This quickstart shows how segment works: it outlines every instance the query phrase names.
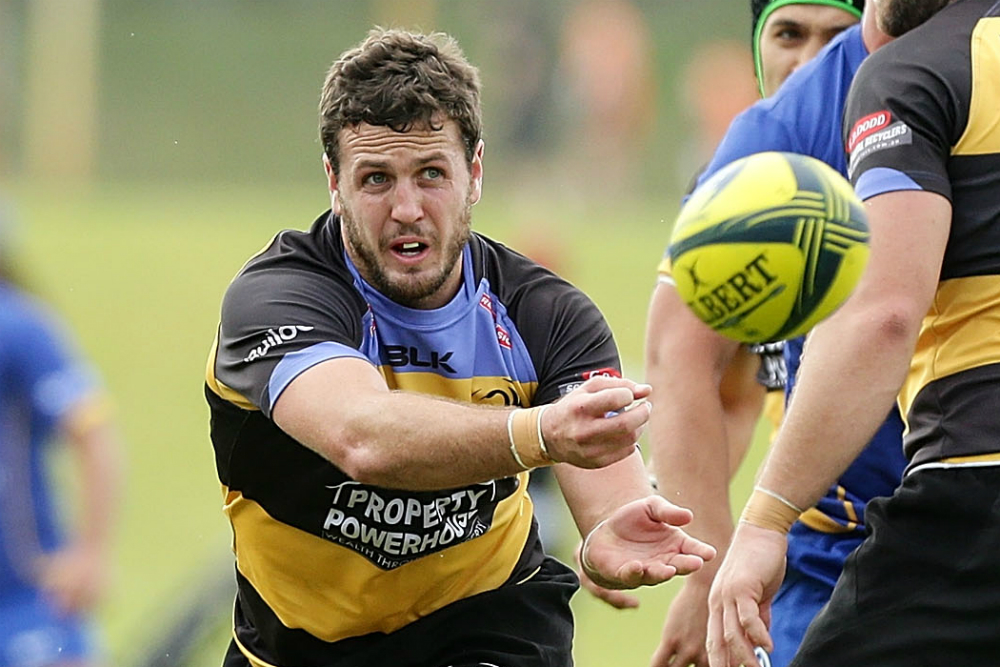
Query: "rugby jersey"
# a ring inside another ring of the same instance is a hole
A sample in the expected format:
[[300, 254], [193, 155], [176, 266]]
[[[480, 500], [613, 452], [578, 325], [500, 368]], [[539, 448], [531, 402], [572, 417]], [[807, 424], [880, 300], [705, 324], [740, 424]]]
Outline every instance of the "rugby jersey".
[[849, 153], [849, 173], [859, 195], [865, 199], [891, 191], [924, 190], [946, 196], [952, 203], [952, 221], [935, 299], [922, 324], [910, 371], [898, 399], [907, 424], [904, 447], [913, 467], [931, 462], [976, 463], [1000, 460], [1000, 391], [1000, 247], [1000, 4], [995, 0], [961, 0], [950, 4], [911, 34], [880, 49], [862, 66], [848, 100], [844, 125], [844, 140]]
[[383, 296], [361, 277], [344, 251], [339, 218], [327, 212], [307, 231], [283, 231], [241, 270], [226, 292], [216, 341], [207, 365], [206, 394], [211, 410], [211, 433], [227, 513], [233, 529], [239, 586], [235, 635], [246, 655], [271, 664], [326, 664], [341, 640], [392, 632], [454, 601], [524, 580], [535, 572], [543, 559], [527, 491], [528, 473], [455, 489], [415, 492], [361, 484], [280, 430], [271, 419], [271, 411], [282, 390], [302, 371], [328, 359], [352, 357], [369, 361], [392, 388], [482, 404], [528, 406], [552, 402], [595, 374], [620, 375], [618, 353], [608, 325], [589, 297], [547, 270], [499, 243], [474, 233], [462, 254], [462, 284], [456, 296], [441, 309], [419, 310], [404, 307]]

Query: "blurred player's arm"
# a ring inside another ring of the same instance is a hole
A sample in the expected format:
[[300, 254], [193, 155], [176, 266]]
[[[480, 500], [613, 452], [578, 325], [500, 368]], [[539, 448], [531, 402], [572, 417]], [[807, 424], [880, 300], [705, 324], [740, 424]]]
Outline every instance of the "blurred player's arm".
[[80, 510], [71, 540], [65, 548], [44, 557], [39, 565], [42, 584], [53, 596], [60, 608], [66, 611], [78, 611], [93, 607], [105, 592], [109, 584], [114, 527], [117, 519], [122, 483], [122, 443], [108, 398], [95, 389], [74, 402], [61, 419], [59, 425], [62, 438], [71, 449], [79, 480]]
[[[691, 312], [668, 279], [662, 277], [654, 290], [647, 318], [646, 341], [646, 380], [652, 387], [653, 410], [648, 431], [649, 460], [660, 492], [666, 499], [693, 510], [694, 518], [687, 530], [693, 535], [714, 545], [724, 554], [734, 529], [729, 492], [730, 479], [746, 452], [763, 401], [763, 388], [756, 383], [756, 367], [747, 356], [745, 347], [714, 332]], [[705, 637], [708, 615], [707, 597], [720, 557], [686, 579], [668, 612], [661, 642], [652, 664], [706, 664]]]

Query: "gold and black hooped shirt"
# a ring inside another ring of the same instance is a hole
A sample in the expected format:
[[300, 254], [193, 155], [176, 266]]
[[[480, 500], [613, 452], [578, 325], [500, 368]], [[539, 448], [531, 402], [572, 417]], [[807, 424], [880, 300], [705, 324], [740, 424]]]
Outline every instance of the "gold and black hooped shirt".
[[322, 215], [308, 231], [284, 231], [242, 269], [226, 292], [218, 335], [207, 366], [206, 394], [211, 410], [211, 431], [226, 512], [232, 524], [240, 590], [236, 613], [236, 639], [247, 656], [263, 664], [298, 664], [349, 637], [392, 632], [452, 602], [531, 577], [543, 559], [526, 490], [528, 474], [453, 489], [415, 492], [361, 484], [280, 430], [270, 419], [271, 409], [285, 387], [304, 370], [329, 359], [355, 356], [377, 367], [389, 387], [482, 404], [531, 406], [553, 401], [596, 373], [620, 374], [616, 345], [600, 311], [584, 294], [550, 272], [500, 244], [474, 233], [463, 255], [463, 284], [453, 301], [436, 310], [415, 310], [393, 303], [364, 282], [344, 253], [338, 217]]
[[908, 426], [904, 441], [911, 466], [981, 464], [1000, 460], [1000, 340], [1000, 74], [1000, 3], [995, 0], [960, 0], [944, 8], [922, 26], [876, 51], [860, 68], [849, 96], [844, 119], [844, 142], [849, 155], [849, 174], [862, 200], [890, 191], [921, 190], [938, 193], [952, 201], [953, 214], [938, 289], [920, 333], [908, 378], [900, 394], [900, 407]]

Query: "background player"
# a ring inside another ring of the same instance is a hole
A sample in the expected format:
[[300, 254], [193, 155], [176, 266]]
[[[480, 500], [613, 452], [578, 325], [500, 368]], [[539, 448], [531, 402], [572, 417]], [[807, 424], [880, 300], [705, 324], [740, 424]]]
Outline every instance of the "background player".
[[[1000, 144], [995, 106], [984, 102], [982, 91], [994, 89], [1000, 54], [994, 46], [1000, 17], [996, 0], [957, 0], [912, 33], [883, 48], [860, 69], [851, 89], [842, 127], [852, 182], [867, 208], [872, 232], [871, 261], [851, 299], [810, 336], [799, 385], [786, 422], [762, 472], [760, 484], [792, 504], [805, 503], [860, 449], [883, 407], [898, 400], [908, 420], [905, 448], [910, 461], [904, 481], [892, 497], [876, 500], [868, 507], [869, 537], [848, 561], [828, 606], [813, 623], [793, 664], [814, 666], [853, 664], [903, 665], [922, 664], [991, 665], [1000, 649], [997, 545], [1000, 541], [997, 498], [1000, 487], [996, 391], [998, 358], [994, 336], [1000, 268], [996, 253], [1000, 202], [996, 165]], [[758, 511], [774, 505], [752, 497], [711, 596], [712, 665], [735, 665], [748, 656], [748, 643], [767, 643], [766, 610], [784, 555], [785, 510], [763, 522]], [[889, 34], [898, 34], [900, 14], [881, 15], [880, 23]], [[793, 473], [807, 467], [818, 474], [807, 478]]]
[[676, 528], [691, 516], [651, 492], [635, 442], [650, 412], [647, 403], [625, 410], [650, 389], [621, 378], [615, 341], [597, 308], [582, 293], [544, 268], [471, 230], [471, 209], [482, 193], [483, 149], [478, 75], [452, 39], [375, 29], [361, 45], [342, 54], [327, 76], [320, 104], [320, 132], [332, 205], [307, 232], [285, 231], [246, 264], [226, 292], [217, 340], [207, 366], [206, 388], [216, 460], [234, 536], [239, 592], [227, 665], [429, 664], [571, 665], [573, 623], [568, 601], [578, 585], [573, 572], [542, 552], [526, 489], [530, 468], [554, 465], [561, 488], [585, 541], [581, 557], [589, 577], [612, 588], [654, 584], [700, 567], [715, 551]]
[[[109, 583], [110, 545], [120, 482], [120, 443], [103, 390], [95, 383], [95, 375], [68, 343], [68, 333], [50, 310], [17, 285], [7, 239], [0, 237], [0, 667], [63, 667], [99, 664], [99, 653], [88, 617]], [[72, 448], [80, 498], [71, 514], [75, 527], [64, 536], [58, 500], [53, 494], [49, 466], [49, 447], [58, 439]], [[7, 222], [0, 219], [0, 235]]]
[[[654, 290], [647, 325], [647, 380], [654, 388], [654, 411], [649, 429], [653, 470], [670, 498], [695, 508], [696, 520], [690, 530], [717, 545], [727, 545], [733, 530], [728, 491], [729, 481], [746, 450], [755, 416], [750, 400], [727, 401], [726, 387], [742, 387], [744, 396], [750, 393], [753, 359], [745, 348], [711, 331], [685, 307], [669, 279], [669, 268], [664, 262], [664, 277]], [[857, 7], [755, 2], [754, 55], [763, 90], [774, 94], [737, 117], [700, 180], [734, 160], [759, 151], [782, 150], [810, 154], [845, 172], [839, 137], [839, 114], [850, 78], [867, 52], [859, 25], [844, 31], [856, 14]], [[864, 533], [864, 505], [871, 497], [892, 493], [904, 466], [900, 443], [901, 422], [894, 412], [859, 462], [829, 489], [826, 499], [801, 517], [790, 537], [788, 573], [772, 610], [774, 649], [770, 658], [772, 666], [787, 666], [812, 617], [828, 598], [846, 557], [860, 542]], [[707, 664], [705, 642], [708, 613], [707, 598], [716, 567], [710, 565], [686, 582], [668, 613], [660, 646], [654, 656], [654, 664]], [[801, 36], [787, 43], [813, 46], [835, 33], [839, 33], [833, 44], [775, 91], [770, 89], [796, 59], [782, 55], [786, 37]], [[800, 341], [792, 341], [786, 351], [789, 392], [794, 383]], [[784, 365], [764, 362], [772, 387], [784, 385]], [[811, 11], [821, 24], [808, 22]]]

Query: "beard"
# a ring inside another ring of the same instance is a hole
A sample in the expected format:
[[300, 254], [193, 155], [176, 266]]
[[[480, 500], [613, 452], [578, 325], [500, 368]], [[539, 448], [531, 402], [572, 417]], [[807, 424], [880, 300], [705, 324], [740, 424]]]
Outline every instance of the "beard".
[[894, 38], [899, 37], [922, 24], [949, 3], [949, 0], [882, 0], [877, 10], [878, 24], [881, 30], [889, 36]]
[[[459, 215], [459, 224], [452, 239], [445, 239], [445, 244], [441, 249], [441, 257], [437, 266], [428, 268], [423, 267], [406, 270], [401, 274], [390, 275], [380, 261], [380, 256], [389, 250], [392, 239], [380, 239], [374, 248], [365, 241], [360, 227], [348, 206], [341, 201], [341, 224], [344, 229], [351, 257], [362, 277], [380, 293], [398, 304], [417, 309], [429, 299], [435, 296], [451, 275], [461, 258], [463, 250], [471, 235], [471, 202], [467, 201]], [[399, 235], [421, 235], [419, 225], [399, 225]], [[437, 233], [429, 235], [429, 240], [435, 244], [439, 240]]]

